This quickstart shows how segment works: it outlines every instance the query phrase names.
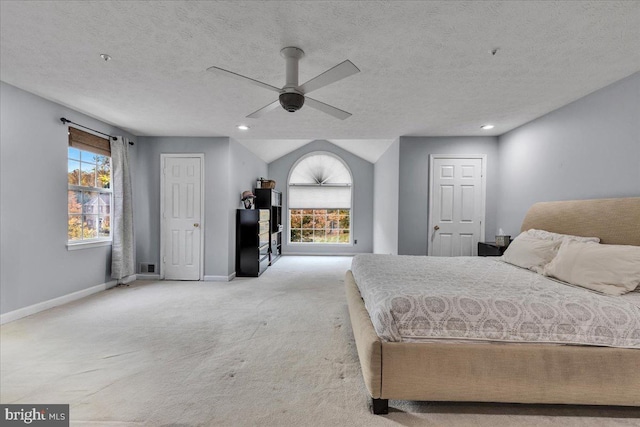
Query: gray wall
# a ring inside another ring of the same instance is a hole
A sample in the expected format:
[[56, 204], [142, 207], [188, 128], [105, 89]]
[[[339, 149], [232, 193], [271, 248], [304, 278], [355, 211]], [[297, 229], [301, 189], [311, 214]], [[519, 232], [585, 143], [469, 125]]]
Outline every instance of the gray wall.
[[137, 261], [160, 264], [160, 180], [161, 153], [204, 153], [204, 209], [205, 215], [203, 219], [204, 235], [204, 275], [227, 276], [228, 272], [228, 227], [229, 149], [229, 138], [156, 137], [138, 137], [138, 160], [137, 164], [138, 174], [135, 209], [135, 223], [137, 246]]
[[267, 165], [239, 143], [228, 138], [158, 137], [139, 137], [138, 174], [135, 210], [135, 224], [137, 243], [137, 261], [160, 264], [160, 154], [165, 153], [204, 153], [204, 208], [205, 216], [203, 221], [204, 233], [204, 270], [205, 280], [212, 279], [220, 280], [229, 276], [235, 271], [235, 210], [240, 207], [240, 191], [253, 188], [256, 178], [267, 173]]
[[[70, 251], [67, 250], [67, 156], [68, 138], [67, 127], [58, 120], [63, 117], [109, 134], [126, 136], [135, 141], [135, 137], [123, 131], [80, 113], [0, 81], [0, 313], [5, 313], [98, 285], [110, 282], [111, 247], [107, 246]], [[137, 146], [130, 146], [131, 163], [135, 163]], [[135, 170], [132, 177], [135, 185]]]
[[373, 233], [373, 252], [383, 254], [398, 254], [398, 227], [399, 173], [399, 151], [400, 143], [397, 139], [378, 160], [374, 165], [374, 202]]
[[229, 218], [228, 222], [229, 238], [228, 251], [230, 255], [229, 257], [228, 272], [235, 272], [235, 260], [236, 210], [245, 207], [241, 201], [241, 193], [247, 190], [251, 190], [255, 187], [257, 178], [267, 176], [268, 170], [267, 163], [259, 158], [245, 147], [232, 139], [230, 142], [230, 171], [229, 194]]
[[[626, 78], [499, 137], [401, 137], [374, 165], [326, 141], [315, 141], [267, 165], [239, 144], [226, 138], [140, 137], [130, 151], [133, 166], [137, 262], [159, 263], [160, 153], [205, 153], [205, 275], [226, 277], [234, 271], [235, 212], [241, 190], [252, 188], [256, 176], [268, 176], [277, 181], [286, 201], [286, 183], [290, 169], [297, 159], [312, 151], [329, 151], [338, 155], [348, 164], [354, 176], [353, 233], [359, 244], [350, 248], [284, 247], [284, 253], [348, 253], [369, 252], [392, 253], [396, 237], [398, 254], [427, 254], [428, 154], [487, 154], [486, 234], [488, 239], [500, 228], [516, 236], [527, 208], [536, 201], [640, 195], [640, 72]], [[0, 82], [0, 313], [5, 313], [110, 281], [110, 246], [67, 252], [66, 221], [66, 172], [67, 130], [58, 120], [63, 116], [103, 132], [136, 138], [121, 130], [65, 107]], [[397, 237], [386, 227], [393, 224], [395, 207], [397, 211]], [[397, 203], [384, 204], [392, 198], [394, 187], [399, 189]], [[46, 282], [33, 275], [46, 273]], [[398, 172], [396, 185], [394, 171], [396, 161]]]
[[[268, 164], [268, 178], [276, 181], [277, 189], [283, 193], [283, 254], [336, 254], [369, 253], [373, 252], [373, 191], [374, 169], [373, 164], [324, 140], [316, 140]], [[342, 245], [337, 246], [325, 245], [319, 246], [291, 245], [287, 244], [288, 229], [286, 209], [287, 203], [287, 182], [290, 170], [296, 161], [303, 156], [313, 151], [324, 151], [333, 153], [339, 156], [349, 167], [353, 176], [352, 238], [357, 239], [358, 243], [352, 246]]]
[[496, 220], [496, 212], [498, 192], [498, 146], [497, 137], [401, 137], [399, 150], [400, 166], [399, 182], [398, 247], [398, 253], [402, 255], [426, 255], [428, 242], [428, 216], [429, 154], [487, 154], [486, 201], [486, 219], [485, 230], [487, 238], [495, 234], [497, 225]]
[[499, 162], [500, 172], [498, 226], [512, 235], [517, 235], [527, 209], [535, 202], [544, 201], [629, 196], [640, 196], [640, 72], [630, 76], [505, 134], [499, 138]]

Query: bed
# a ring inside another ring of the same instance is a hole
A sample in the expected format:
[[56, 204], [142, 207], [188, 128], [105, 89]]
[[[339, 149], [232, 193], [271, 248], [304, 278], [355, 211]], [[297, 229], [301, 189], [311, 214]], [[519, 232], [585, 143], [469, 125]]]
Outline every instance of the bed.
[[[374, 414], [388, 414], [388, 400], [452, 401], [640, 406], [640, 350], [638, 340], [605, 342], [600, 345], [584, 345], [578, 340], [569, 345], [557, 344], [552, 336], [545, 336], [538, 342], [517, 342], [519, 338], [508, 337], [499, 342], [466, 339], [442, 340], [419, 336], [412, 340], [407, 338], [407, 332], [382, 331], [377, 317], [372, 321], [353, 273], [351, 269], [346, 273], [345, 284], [351, 322], [364, 380]], [[570, 235], [599, 237], [602, 244], [640, 246], [640, 197], [536, 203], [528, 210], [520, 230], [538, 229]], [[499, 260], [488, 258], [483, 261], [500, 275]], [[481, 258], [465, 260], [477, 264]], [[640, 319], [632, 317], [630, 321], [635, 325]], [[374, 322], [378, 328], [384, 338], [379, 337]], [[474, 272], [468, 278], [478, 277]], [[569, 292], [564, 298], [573, 298]], [[635, 290], [637, 302], [640, 294]]]

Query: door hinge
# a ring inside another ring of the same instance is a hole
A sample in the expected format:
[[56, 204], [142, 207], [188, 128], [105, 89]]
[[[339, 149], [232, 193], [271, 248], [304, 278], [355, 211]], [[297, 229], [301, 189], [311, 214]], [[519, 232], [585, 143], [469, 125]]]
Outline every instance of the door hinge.
[[163, 257], [163, 261], [162, 259], [163, 263], [166, 263], [166, 257]]

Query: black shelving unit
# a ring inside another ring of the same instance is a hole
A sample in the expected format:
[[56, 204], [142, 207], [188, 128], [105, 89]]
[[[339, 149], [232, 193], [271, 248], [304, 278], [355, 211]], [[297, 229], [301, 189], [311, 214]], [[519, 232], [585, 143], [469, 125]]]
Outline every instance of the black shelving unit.
[[257, 209], [269, 209], [270, 213], [270, 228], [269, 251], [269, 265], [273, 264], [282, 254], [282, 193], [274, 189], [258, 189], [254, 189], [255, 203]]
[[241, 277], [256, 277], [263, 273], [269, 265], [270, 259], [269, 255], [270, 225], [270, 210], [264, 209], [238, 209], [236, 217], [236, 276]]

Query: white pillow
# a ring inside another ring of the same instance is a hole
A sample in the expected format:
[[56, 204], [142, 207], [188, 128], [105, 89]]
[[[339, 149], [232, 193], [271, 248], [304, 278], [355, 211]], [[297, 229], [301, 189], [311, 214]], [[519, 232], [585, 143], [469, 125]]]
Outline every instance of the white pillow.
[[563, 242], [556, 256], [544, 269], [544, 274], [569, 283], [611, 295], [620, 295], [634, 290], [640, 283], [640, 246], [620, 245], [608, 245], [569, 241]]
[[561, 243], [561, 240], [549, 240], [541, 239], [530, 236], [527, 232], [523, 232], [514, 239], [507, 248], [501, 258], [505, 262], [540, 273], [542, 273], [545, 266], [554, 258]]
[[530, 229], [525, 232], [532, 237], [540, 239], [550, 240], [557, 241], [570, 240], [584, 242], [590, 242], [599, 243], [600, 239], [597, 237], [585, 237], [556, 233], [543, 230], [534, 229]]

